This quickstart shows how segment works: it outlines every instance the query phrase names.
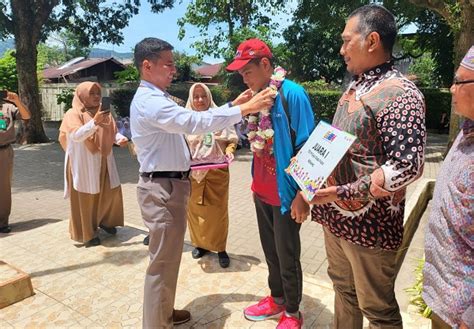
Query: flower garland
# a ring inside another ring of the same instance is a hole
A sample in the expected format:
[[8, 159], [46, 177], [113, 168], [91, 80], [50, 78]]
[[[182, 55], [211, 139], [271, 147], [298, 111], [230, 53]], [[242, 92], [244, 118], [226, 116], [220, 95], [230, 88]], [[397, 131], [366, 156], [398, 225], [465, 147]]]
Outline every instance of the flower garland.
[[[264, 152], [270, 155], [273, 155], [273, 141], [274, 131], [272, 128], [272, 124], [269, 110], [261, 110], [259, 113], [248, 116], [248, 138], [251, 150], [259, 156]], [[275, 91], [274, 95], [276, 96], [285, 78], [287, 72], [281, 67], [279, 66], [275, 68], [270, 80], [269, 87]]]

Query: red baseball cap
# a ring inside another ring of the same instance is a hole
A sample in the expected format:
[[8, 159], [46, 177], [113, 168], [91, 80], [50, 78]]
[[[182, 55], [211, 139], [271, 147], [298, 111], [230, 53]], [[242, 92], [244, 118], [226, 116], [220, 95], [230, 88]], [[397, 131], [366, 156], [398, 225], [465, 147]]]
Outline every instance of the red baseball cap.
[[226, 67], [226, 71], [237, 71], [244, 67], [248, 63], [253, 59], [266, 57], [271, 59], [273, 56], [271, 51], [269, 47], [262, 41], [258, 39], [254, 38], [255, 39], [249, 39], [241, 43], [237, 49], [237, 51], [233, 61]]

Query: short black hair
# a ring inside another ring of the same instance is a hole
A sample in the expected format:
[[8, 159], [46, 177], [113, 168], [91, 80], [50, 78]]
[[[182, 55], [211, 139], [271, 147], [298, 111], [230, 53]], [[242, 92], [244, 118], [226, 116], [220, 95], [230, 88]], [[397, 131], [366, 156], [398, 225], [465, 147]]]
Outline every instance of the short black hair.
[[154, 61], [159, 57], [161, 52], [175, 49], [171, 44], [163, 40], [156, 38], [148, 37], [137, 43], [134, 49], [134, 63], [138, 70], [140, 71], [142, 64], [144, 60], [149, 60]]
[[377, 32], [380, 36], [381, 41], [384, 48], [387, 52], [391, 54], [394, 46], [397, 34], [397, 30], [395, 18], [393, 14], [383, 6], [374, 4], [369, 4], [356, 9], [349, 15], [349, 19], [355, 17], [359, 17], [358, 28], [358, 32], [362, 34], [365, 37], [373, 32]]

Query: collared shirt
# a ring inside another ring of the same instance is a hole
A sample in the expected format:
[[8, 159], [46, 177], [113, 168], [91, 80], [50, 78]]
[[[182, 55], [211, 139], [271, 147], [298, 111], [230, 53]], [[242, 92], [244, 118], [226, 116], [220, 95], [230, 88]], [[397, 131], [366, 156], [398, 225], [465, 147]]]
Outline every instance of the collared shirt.
[[6, 122], [6, 130], [0, 129], [0, 146], [11, 144], [16, 141], [15, 130], [14, 120], [20, 119], [21, 117], [18, 109], [12, 104], [6, 103], [2, 103], [4, 104], [0, 104], [0, 111], [3, 115], [3, 118]]
[[237, 123], [242, 119], [240, 107], [231, 107], [227, 105], [202, 112], [193, 111], [177, 105], [168, 94], [150, 83], [142, 80], [132, 101], [130, 110], [132, 138], [140, 165], [140, 172], [169, 171], [187, 171], [190, 167], [190, 154], [183, 134], [199, 134], [220, 130]]
[[225, 161], [227, 152], [234, 153], [238, 139], [234, 126], [230, 126], [223, 130], [204, 134], [194, 135], [188, 135], [185, 137], [191, 152], [192, 164], [213, 163], [220, 163]]
[[[335, 236], [365, 247], [373, 248], [377, 246], [387, 250], [395, 250], [400, 246], [403, 235], [403, 221], [405, 202], [406, 186], [421, 175], [424, 163], [424, 150], [426, 139], [424, 97], [412, 82], [408, 80], [388, 62], [366, 72], [353, 81], [341, 98], [333, 121], [333, 125], [358, 137], [328, 179], [328, 185], [337, 187], [339, 201], [312, 207], [312, 219], [326, 226]], [[380, 188], [386, 192], [390, 192], [390, 196], [371, 195], [371, 175], [374, 171], [384, 183]]]
[[448, 324], [457, 328], [462, 319], [469, 328], [474, 328], [474, 121], [466, 120], [461, 131], [452, 146], [440, 170], [436, 183], [431, 210], [425, 235], [425, 254], [426, 260], [423, 275], [423, 298], [429, 307]]

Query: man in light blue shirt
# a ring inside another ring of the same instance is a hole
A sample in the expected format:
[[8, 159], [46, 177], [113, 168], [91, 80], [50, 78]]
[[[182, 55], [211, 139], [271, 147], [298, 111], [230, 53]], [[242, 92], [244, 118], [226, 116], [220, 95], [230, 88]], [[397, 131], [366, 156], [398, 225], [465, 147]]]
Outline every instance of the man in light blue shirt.
[[150, 260], [145, 279], [143, 327], [148, 328], [171, 328], [175, 325], [189, 321], [190, 313], [184, 310], [174, 310], [174, 304], [177, 280], [186, 226], [186, 210], [190, 189], [190, 183], [188, 179], [190, 164], [190, 154], [183, 134], [200, 134], [220, 130], [240, 122], [243, 115], [257, 112], [263, 109], [269, 109], [274, 102], [271, 93], [268, 89], [251, 98], [250, 92], [245, 92], [234, 101], [222, 107], [202, 112], [196, 112], [179, 106], [170, 99], [166, 89], [170, 86], [176, 72], [172, 51], [173, 47], [165, 41], [155, 38], [146, 38], [136, 45], [134, 53], [134, 61], [140, 73], [141, 82], [133, 99], [130, 110], [132, 138], [140, 165], [140, 174], [137, 190], [137, 196], [144, 222], [150, 232], [149, 250]]

